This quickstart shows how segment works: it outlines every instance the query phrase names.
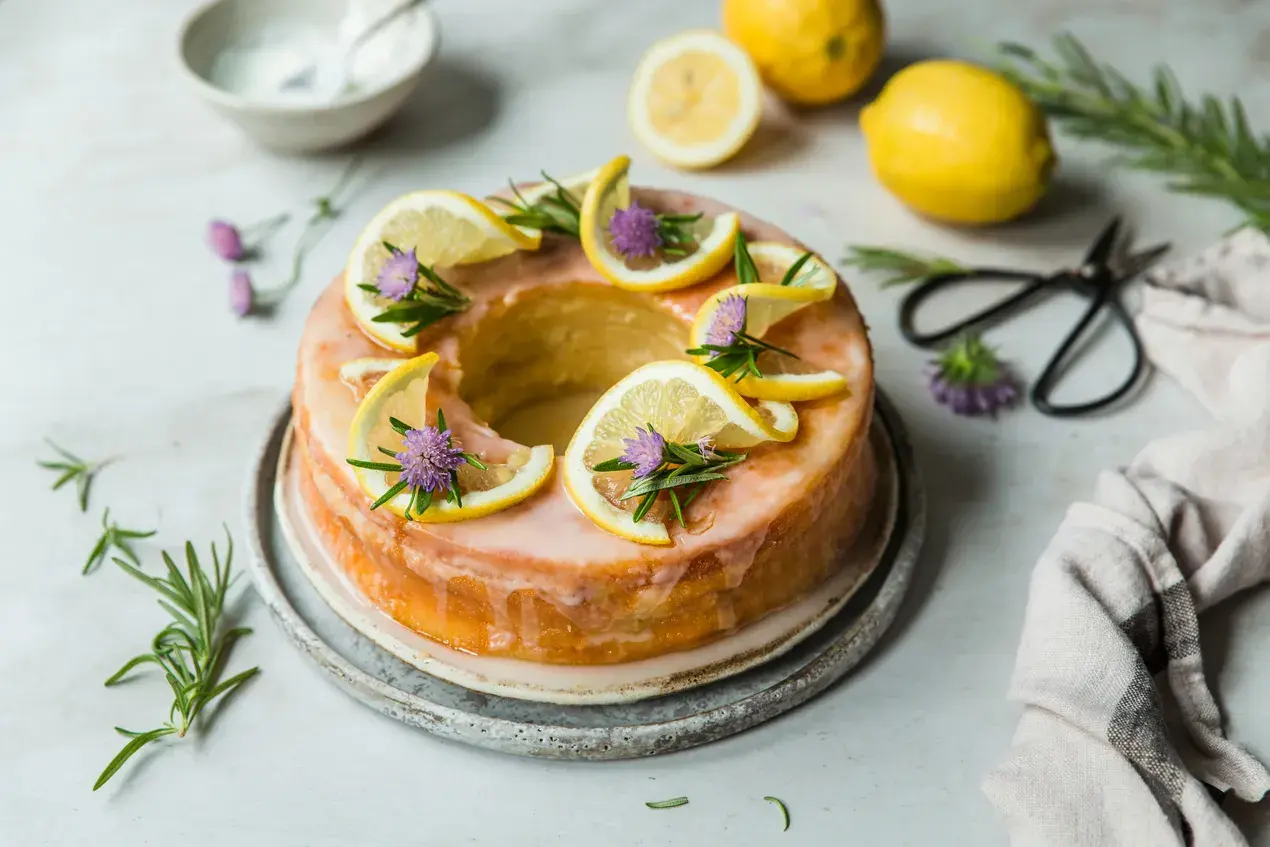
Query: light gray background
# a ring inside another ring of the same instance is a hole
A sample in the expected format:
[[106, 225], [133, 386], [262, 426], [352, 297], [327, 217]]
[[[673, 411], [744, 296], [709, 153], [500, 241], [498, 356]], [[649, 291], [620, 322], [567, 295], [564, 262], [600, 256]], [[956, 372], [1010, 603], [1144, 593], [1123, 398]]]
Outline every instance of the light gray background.
[[[443, 56], [404, 114], [369, 145], [371, 181], [312, 257], [304, 284], [273, 320], [235, 321], [225, 306], [226, 272], [201, 243], [207, 218], [260, 219], [324, 191], [345, 158], [281, 159], [254, 149], [194, 99], [174, 64], [175, 31], [193, 2], [9, 0], [0, 3], [0, 341], [3, 363], [0, 613], [0, 843], [8, 845], [234, 845], [238, 847], [460, 844], [1002, 844], [1005, 837], [977, 785], [1007, 747], [1017, 708], [1004, 700], [1032, 564], [1070, 501], [1089, 492], [1098, 469], [1127, 461], [1149, 437], [1204, 423], [1202, 410], [1166, 379], [1154, 379], [1134, 405], [1112, 417], [1060, 423], [1023, 410], [996, 423], [955, 420], [928, 400], [920, 373], [926, 354], [905, 347], [893, 329], [897, 292], [852, 282], [873, 330], [880, 379], [905, 413], [931, 493], [929, 549], [894, 634], [857, 674], [810, 705], [759, 730], [685, 754], [628, 763], [574, 764], [517, 760], [444, 743], [370, 712], [335, 690], [292, 649], [249, 595], [238, 607], [258, 631], [235, 650], [234, 668], [257, 662], [265, 671], [205, 732], [142, 756], [97, 795], [88, 788], [119, 745], [112, 724], [146, 728], [162, 719], [167, 689], [153, 678], [110, 691], [99, 682], [146, 643], [163, 619], [148, 593], [115, 570], [78, 576], [104, 504], [125, 522], [160, 527], [163, 546], [216, 538], [221, 520], [236, 524], [247, 461], [291, 378], [294, 349], [310, 301], [338, 268], [361, 225], [388, 199], [412, 187], [449, 187], [477, 193], [544, 167], [563, 175], [631, 151], [636, 182], [685, 187], [760, 213], [836, 259], [846, 241], [924, 247], [972, 260], [1046, 267], [1074, 259], [1113, 211], [1127, 212], [1145, 233], [1193, 250], [1216, 238], [1236, 220], [1223, 206], [1167, 195], [1155, 179], [1110, 172], [1105, 150], [1060, 139], [1061, 179], [1038, 213], [1020, 224], [974, 232], [948, 231], [912, 218], [870, 179], [856, 120], [860, 100], [793, 119], [780, 117], [734, 162], [713, 172], [685, 176], [663, 170], [635, 145], [624, 123], [624, 89], [640, 51], [657, 37], [717, 20], [714, 1], [438, 0]], [[1270, 4], [1219, 0], [892, 2], [889, 67], [931, 55], [977, 55], [1000, 36], [1034, 42], [1067, 27], [1134, 76], [1166, 57], [1188, 87], [1243, 94], [1256, 123], [1270, 125]], [[1270, 602], [1260, 594], [1239, 599], [1208, 619], [1204, 645], [1236, 737], [1270, 755], [1265, 661]], [[126, 456], [102, 476], [87, 517], [34, 466], [45, 433], [90, 456]], [[1064, 303], [992, 335], [1024, 374], [1034, 376], [1077, 308]], [[795, 821], [784, 837], [765, 793], [785, 798]], [[291, 229], [259, 278], [283, 276]], [[643, 801], [688, 794], [686, 808], [651, 812]], [[1264, 810], [1239, 806], [1238, 817], [1266, 828]], [[1112, 369], [1124, 349], [1110, 343], [1097, 352]]]

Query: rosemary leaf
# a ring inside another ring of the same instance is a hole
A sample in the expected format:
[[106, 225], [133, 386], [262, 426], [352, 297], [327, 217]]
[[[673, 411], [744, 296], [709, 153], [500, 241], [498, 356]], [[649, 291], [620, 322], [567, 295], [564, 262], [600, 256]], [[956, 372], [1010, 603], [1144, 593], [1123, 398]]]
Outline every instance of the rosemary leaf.
[[59, 475], [50, 488], [55, 492], [71, 481], [75, 482], [77, 500], [83, 513], [87, 511], [90, 491], [92, 483], [99, 472], [114, 460], [108, 459], [96, 462], [88, 462], [46, 438], [45, 442], [60, 456], [60, 460], [38, 460], [36, 464], [47, 470], [59, 471]]
[[788, 831], [790, 824], [790, 815], [787, 807], [784, 802], [777, 798], [772, 796], [764, 796], [764, 800], [775, 804], [779, 809], [783, 818], [783, 831]]
[[687, 797], [683, 796], [660, 801], [645, 802], [645, 805], [651, 809], [660, 809], [673, 808], [689, 804], [689, 801]]
[[959, 273], [967, 271], [967, 267], [953, 260], [941, 257], [927, 256], [881, 247], [851, 246], [847, 255], [841, 260], [841, 264], [855, 267], [865, 272], [889, 274], [880, 285], [884, 287], [924, 281], [932, 277], [950, 273]]

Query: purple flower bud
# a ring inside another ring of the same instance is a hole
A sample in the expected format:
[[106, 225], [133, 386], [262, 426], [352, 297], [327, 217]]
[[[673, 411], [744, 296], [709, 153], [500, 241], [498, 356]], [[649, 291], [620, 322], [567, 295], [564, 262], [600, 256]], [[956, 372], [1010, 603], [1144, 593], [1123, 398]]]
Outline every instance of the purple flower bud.
[[251, 278], [247, 271], [239, 269], [232, 274], [229, 290], [229, 304], [233, 312], [240, 317], [245, 317], [252, 312], [254, 304], [254, 291]]
[[614, 210], [608, 225], [608, 229], [615, 250], [626, 258], [653, 257], [664, 241], [659, 231], [659, 223], [656, 213], [651, 209], [642, 206], [637, 202], [632, 202], [627, 208]]
[[208, 243], [214, 253], [220, 258], [226, 261], [233, 262], [240, 260], [245, 254], [244, 247], [240, 232], [234, 225], [223, 221], [215, 220], [208, 225]]

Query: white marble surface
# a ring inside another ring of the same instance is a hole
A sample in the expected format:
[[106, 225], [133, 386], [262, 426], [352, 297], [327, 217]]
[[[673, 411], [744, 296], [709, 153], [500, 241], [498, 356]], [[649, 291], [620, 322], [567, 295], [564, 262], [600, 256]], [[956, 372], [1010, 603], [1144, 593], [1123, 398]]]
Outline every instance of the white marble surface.
[[[294, 347], [310, 300], [338, 268], [361, 223], [389, 198], [411, 187], [444, 186], [477, 192], [544, 166], [564, 174], [631, 150], [638, 182], [684, 186], [760, 213], [835, 258], [846, 241], [922, 246], [973, 259], [1044, 266], [1072, 259], [1114, 210], [1128, 213], [1143, 231], [1191, 250], [1217, 237], [1234, 219], [1223, 206], [1169, 196], [1152, 179], [1109, 172], [1105, 151], [1061, 140], [1062, 180], [1039, 214], [1020, 225], [958, 234], [914, 220], [869, 178], [853, 103], [773, 124], [736, 162], [713, 172], [683, 177], [660, 168], [636, 147], [623, 122], [625, 83], [641, 49], [659, 35], [716, 20], [713, 1], [436, 0], [443, 27], [443, 59], [402, 116], [368, 146], [372, 179], [312, 258], [304, 285], [273, 320], [235, 321], [225, 306], [226, 271], [203, 248], [203, 224], [214, 214], [248, 222], [320, 193], [344, 163], [341, 157], [292, 161], [259, 153], [196, 101], [175, 69], [174, 32], [193, 2], [4, 0], [0, 5], [0, 247], [4, 273], [0, 333], [5, 369], [0, 435], [4, 564], [0, 569], [0, 843], [7, 845], [223, 845], [250, 847], [415, 844], [998, 844], [1006, 840], [977, 784], [1007, 746], [1017, 709], [1004, 700], [1031, 567], [1068, 502], [1087, 493], [1099, 468], [1125, 462], [1148, 437], [1204, 422], [1202, 411], [1174, 385], [1157, 378], [1131, 407], [1109, 418], [1058, 423], [1026, 410], [995, 423], [955, 421], [928, 401], [918, 372], [925, 356], [903, 345], [894, 328], [895, 293], [858, 281], [854, 288], [873, 327], [880, 380], [906, 413], [932, 493], [930, 545], [909, 603], [887, 644], [853, 677], [810, 705], [764, 728], [688, 753], [631, 763], [575, 764], [516, 760], [443, 743], [372, 713], [336, 691], [288, 645], [250, 595], [238, 607], [257, 632], [238, 647], [233, 664], [259, 663], [264, 673], [218, 717], [212, 730], [143, 755], [98, 794], [88, 788], [118, 746], [112, 724], [141, 727], [164, 718], [165, 687], [151, 679], [108, 691], [99, 684], [123, 659], [142, 649], [162, 617], [148, 594], [112, 568], [83, 579], [78, 573], [105, 504], [123, 521], [159, 526], [162, 545], [215, 538], [222, 520], [236, 527], [247, 459], [289, 384]], [[1270, 3], [1169, 0], [977, 0], [955, 4], [892, 1], [892, 66], [924, 55], [973, 55], [1000, 36], [1033, 41], [1067, 26], [1133, 74], [1166, 57], [1188, 85], [1242, 93], [1262, 127], [1270, 124]], [[1263, 652], [1270, 643], [1270, 599], [1261, 594], [1240, 598], [1207, 621], [1205, 647], [1236, 737], [1270, 756]], [[34, 465], [46, 433], [88, 456], [125, 456], [102, 476], [87, 516]], [[1032, 376], [1072, 314], [1058, 306], [992, 336]], [[1259, 807], [1235, 809], [1270, 844], [1270, 820]], [[795, 822], [784, 837], [766, 793], [786, 799]], [[651, 812], [643, 801], [690, 795], [686, 808]], [[284, 274], [285, 249], [267, 273]]]

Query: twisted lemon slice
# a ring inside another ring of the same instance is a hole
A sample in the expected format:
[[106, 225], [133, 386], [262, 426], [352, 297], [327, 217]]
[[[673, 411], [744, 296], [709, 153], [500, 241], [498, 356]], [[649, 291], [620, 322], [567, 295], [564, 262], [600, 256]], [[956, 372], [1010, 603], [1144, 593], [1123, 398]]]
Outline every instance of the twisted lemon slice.
[[520, 250], [535, 250], [541, 245], [541, 234], [509, 225], [494, 210], [475, 198], [453, 191], [433, 190], [415, 192], [395, 199], [376, 215], [360, 235], [349, 257], [345, 271], [345, 297], [352, 314], [363, 331], [374, 340], [393, 350], [412, 352], [416, 350], [414, 339], [404, 335], [401, 325], [372, 321], [393, 301], [362, 289], [362, 285], [374, 286], [381, 269], [391, 255], [385, 244], [390, 244], [402, 251], [414, 250], [417, 259], [422, 265], [444, 267], [488, 261]]
[[717, 373], [686, 361], [663, 361], [639, 367], [607, 391], [587, 414], [573, 436], [564, 456], [563, 480], [567, 494], [578, 509], [603, 530], [638, 543], [665, 546], [672, 544], [666, 526], [654, 520], [634, 521], [631, 501], [619, 506], [623, 474], [594, 473], [594, 466], [623, 455], [623, 439], [635, 437], [637, 428], [651, 426], [668, 441], [690, 444], [706, 437], [718, 449], [744, 448], [768, 441], [787, 442], [796, 437], [798, 416], [790, 404], [765, 402], [753, 408]]
[[[838, 278], [823, 261], [813, 255], [803, 259], [805, 252], [789, 245], [770, 242], [759, 242], [748, 246], [760, 280], [779, 280], [789, 275], [791, 281], [785, 285], [765, 281], [726, 288], [715, 293], [700, 307], [690, 330], [690, 343], [694, 351], [707, 344], [718, 344], [737, 329], [734, 297], [743, 299], [744, 332], [756, 338], [762, 338], [772, 326], [803, 308], [833, 298]], [[849, 389], [846, 377], [837, 371], [816, 369], [796, 358], [773, 351], [761, 354], [762, 379], [748, 374], [735, 382], [735, 389], [744, 396], [773, 401], [807, 401], [834, 395]], [[704, 365], [711, 357], [699, 354], [696, 360]]]
[[[435, 353], [428, 353], [398, 365], [383, 375], [360, 402], [350, 428], [348, 450], [350, 459], [375, 463], [392, 462], [383, 450], [395, 453], [403, 449], [403, 438], [391, 424], [394, 418], [416, 428], [437, 421], [435, 412], [430, 413], [426, 401], [430, 374], [439, 359]], [[554, 464], [554, 450], [549, 444], [516, 452], [505, 464], [487, 464], [484, 469], [465, 464], [458, 468], [458, 482], [462, 494], [461, 503], [447, 501], [437, 495], [422, 514], [411, 514], [410, 519], [426, 523], [459, 521], [484, 516], [507, 508], [529, 497], [547, 481]], [[354, 467], [361, 490], [377, 504], [398, 482], [399, 473]], [[384, 501], [381, 506], [404, 518], [414, 493], [406, 489]]]
[[628, 174], [631, 160], [626, 156], [619, 156], [601, 168], [590, 183], [583, 200], [580, 218], [580, 240], [587, 258], [599, 273], [618, 287], [637, 291], [656, 292], [683, 288], [711, 278], [726, 266], [731, 258], [733, 241], [739, 228], [739, 217], [733, 212], [722, 214], [710, 221], [701, 220], [687, 227], [696, 243], [695, 249], [686, 256], [670, 260], [663, 254], [657, 258], [641, 259], [632, 264], [616, 251], [609, 230], [615, 212], [630, 207], [631, 201]]

